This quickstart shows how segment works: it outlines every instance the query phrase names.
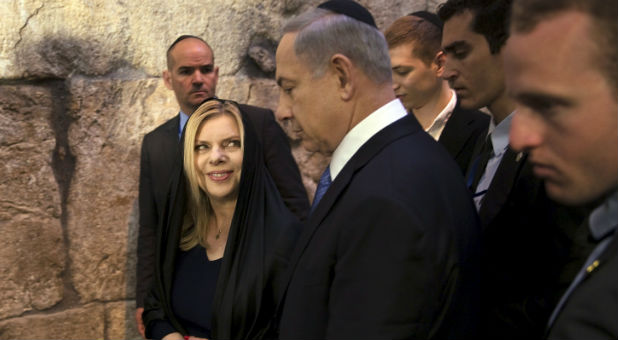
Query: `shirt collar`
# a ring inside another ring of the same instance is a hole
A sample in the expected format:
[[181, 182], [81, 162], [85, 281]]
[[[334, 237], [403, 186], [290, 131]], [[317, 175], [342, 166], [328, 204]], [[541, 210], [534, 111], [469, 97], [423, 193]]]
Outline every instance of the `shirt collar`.
[[455, 91], [450, 90], [451, 94], [450, 100], [447, 104], [442, 110], [436, 117], [432, 123], [426, 131], [436, 140], [438, 140], [443, 129], [451, 115], [456, 105], [457, 101], [457, 97]]
[[489, 129], [491, 136], [493, 147], [494, 155], [498, 156], [504, 153], [509, 144], [509, 132], [514, 111], [503, 120], [496, 126], [493, 117], [491, 121]]
[[590, 231], [595, 240], [599, 241], [613, 231], [618, 227], [618, 190], [616, 190], [598, 207], [591, 213], [589, 220]]
[[407, 115], [406, 111], [399, 99], [395, 99], [381, 107], [362, 120], [347, 133], [337, 147], [334, 152], [329, 166], [330, 168], [331, 179], [334, 181], [335, 178], [345, 165], [360, 148], [366, 142], [374, 135], [387, 126]]
[[179, 111], [180, 119], [179, 130], [178, 134], [179, 138], [180, 139], [185, 126], [189, 118], [189, 116], [184, 113], [185, 112]]

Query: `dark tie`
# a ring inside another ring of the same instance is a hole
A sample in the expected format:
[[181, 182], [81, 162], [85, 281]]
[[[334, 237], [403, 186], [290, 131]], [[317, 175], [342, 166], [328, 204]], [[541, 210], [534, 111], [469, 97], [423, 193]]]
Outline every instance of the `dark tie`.
[[470, 175], [471, 176], [468, 182], [468, 186], [471, 190], [474, 193], [477, 186], [484, 172], [487, 165], [488, 161], [491, 157], [493, 153], [493, 146], [491, 138], [491, 134], [489, 134], [486, 139], [484, 144], [472, 167]]
[[313, 212], [321, 199], [328, 189], [331, 183], [331, 178], [330, 173], [329, 166], [327, 166], [320, 179], [317, 187], [312, 205], [311, 210], [311, 212]]

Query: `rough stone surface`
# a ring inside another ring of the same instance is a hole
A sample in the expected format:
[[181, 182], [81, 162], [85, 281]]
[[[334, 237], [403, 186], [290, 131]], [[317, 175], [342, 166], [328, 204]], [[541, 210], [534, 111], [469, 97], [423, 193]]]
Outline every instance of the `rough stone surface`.
[[105, 306], [105, 319], [108, 326], [106, 330], [106, 339], [133, 339], [138, 340], [142, 338], [138, 331], [134, 321], [135, 305], [135, 301], [123, 301], [121, 302], [117, 302], [107, 303]]
[[60, 198], [51, 163], [51, 156], [55, 145], [54, 134], [48, 123], [51, 117], [54, 105], [51, 91], [43, 86], [6, 86], [0, 86], [0, 233], [3, 239], [0, 256], [0, 318], [17, 315], [29, 310], [41, 310], [52, 306], [62, 299], [63, 287], [61, 276], [65, 262], [65, 255], [60, 216]]
[[[71, 242], [71, 254], [73, 281], [83, 303], [94, 300], [116, 300], [134, 296], [133, 290], [127, 286], [127, 270], [132, 268], [127, 263], [129, 232], [128, 227], [137, 193], [141, 137], [159, 123], [152, 119], [155, 110], [165, 112], [165, 108], [150, 105], [165, 102], [169, 96], [159, 79], [131, 80], [90, 80], [82, 78], [72, 80], [70, 84], [71, 99], [69, 109], [75, 120], [69, 131], [70, 148], [78, 160], [69, 196], [70, 216], [68, 228]], [[175, 115], [176, 108], [172, 101], [167, 101], [171, 105], [165, 118]]]
[[256, 45], [250, 47], [249, 52], [249, 56], [257, 63], [261, 70], [267, 73], [271, 73], [275, 71], [276, 66], [275, 65], [275, 56], [272, 49], [267, 49], [269, 48], [262, 46]]
[[105, 319], [105, 307], [101, 304], [90, 304], [81, 307], [51, 314], [45, 314], [28, 316], [14, 319], [10, 319], [0, 322], [0, 339], [100, 339], [104, 339]]
[[[134, 295], [138, 209], [136, 204], [141, 140], [144, 134], [177, 114], [178, 107], [172, 92], [165, 88], [160, 77], [165, 65], [165, 52], [169, 44], [182, 33], [202, 36], [214, 48], [216, 64], [220, 67], [217, 96], [276, 110], [279, 91], [274, 79], [273, 58], [283, 23], [298, 13], [318, 4], [324, 0], [173, 0], [136, 1], [132, 0], [7, 0], [0, 2], [2, 25], [0, 32], [0, 232], [4, 240], [0, 255], [0, 338], [97, 339], [138, 339], [134, 321]], [[435, 10], [439, 0], [358, 0], [373, 13], [379, 28], [383, 30], [398, 17], [420, 9]], [[316, 183], [330, 159], [325, 155], [304, 150], [299, 137], [294, 135], [282, 124], [290, 137], [293, 154], [300, 167], [309, 196], [313, 197]]]

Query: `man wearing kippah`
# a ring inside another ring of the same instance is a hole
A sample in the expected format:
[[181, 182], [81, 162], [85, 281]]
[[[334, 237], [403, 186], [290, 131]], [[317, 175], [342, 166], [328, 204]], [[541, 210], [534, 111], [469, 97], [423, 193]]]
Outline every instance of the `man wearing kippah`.
[[302, 142], [325, 153], [332, 153], [332, 159], [320, 180], [309, 218], [290, 261], [291, 274], [279, 312], [278, 325], [280, 338], [309, 339], [334, 338], [416, 338], [421, 339], [474, 337], [478, 300], [479, 261], [478, 254], [479, 231], [474, 207], [463, 182], [459, 168], [446, 151], [425, 132], [413, 115], [409, 115], [393, 91], [388, 48], [369, 11], [353, 1], [335, 0], [326, 2], [288, 22], [277, 50], [277, 82], [280, 87], [280, 100], [276, 114], [279, 120], [289, 120], [304, 137]]
[[457, 95], [441, 77], [444, 67], [444, 55], [441, 49], [442, 23], [435, 14], [425, 11], [419, 11], [398, 19], [384, 32], [388, 44], [392, 67], [394, 91], [409, 113], [413, 113], [425, 131], [446, 148], [465, 174], [477, 139], [489, 125], [489, 116], [475, 109], [464, 109], [458, 103]]

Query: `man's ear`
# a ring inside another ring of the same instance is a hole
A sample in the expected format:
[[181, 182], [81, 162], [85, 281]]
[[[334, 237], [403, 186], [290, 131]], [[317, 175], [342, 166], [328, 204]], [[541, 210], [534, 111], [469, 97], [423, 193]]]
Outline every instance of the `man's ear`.
[[352, 97], [354, 90], [354, 85], [353, 81], [354, 76], [353, 71], [353, 64], [349, 58], [342, 54], [336, 54], [331, 57], [329, 66], [334, 75], [340, 95], [342, 100], [347, 101]]
[[218, 82], [219, 71], [219, 67], [217, 66], [215, 66], [213, 71], [214, 73], [215, 79], [214, 84], [215, 82], [215, 86]]
[[444, 71], [445, 59], [446, 57], [443, 51], [439, 51], [436, 55], [432, 63], [432, 68], [435, 68], [436, 76], [441, 78]]
[[173, 90], [171, 83], [171, 76], [170, 71], [166, 69], [165, 71], [164, 69], [162, 76], [163, 76], [163, 80], [165, 85], [169, 90]]

